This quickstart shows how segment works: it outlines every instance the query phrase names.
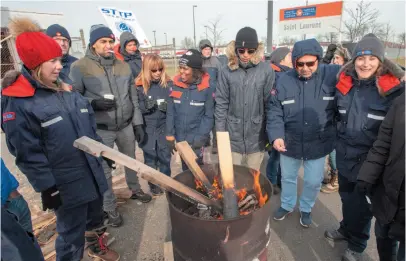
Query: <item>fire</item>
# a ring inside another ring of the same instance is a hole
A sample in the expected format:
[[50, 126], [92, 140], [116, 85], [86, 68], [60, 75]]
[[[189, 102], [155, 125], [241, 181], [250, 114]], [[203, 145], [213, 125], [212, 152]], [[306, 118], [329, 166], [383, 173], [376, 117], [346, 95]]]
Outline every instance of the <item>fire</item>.
[[254, 177], [254, 181], [253, 188], [255, 192], [258, 202], [259, 207], [261, 207], [265, 204], [268, 199], [268, 197], [267, 193], [263, 194], [262, 195], [262, 191], [259, 179], [260, 177], [260, 172], [258, 171], [256, 171], [252, 173]]
[[247, 190], [244, 188], [239, 190], [238, 190], [235, 192], [238, 198], [238, 202], [239, 202], [244, 199], [247, 194]]

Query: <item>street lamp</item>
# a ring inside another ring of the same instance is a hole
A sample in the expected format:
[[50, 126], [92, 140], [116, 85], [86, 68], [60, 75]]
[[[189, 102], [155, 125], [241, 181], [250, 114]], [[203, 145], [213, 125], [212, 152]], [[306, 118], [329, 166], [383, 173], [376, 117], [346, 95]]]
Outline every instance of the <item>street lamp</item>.
[[195, 25], [195, 17], [194, 10], [196, 6], [197, 8], [197, 5], [193, 5], [193, 20], [194, 34], [194, 47], [196, 47], [196, 40]]
[[167, 49], [167, 33], [163, 33], [165, 34], [165, 39], [166, 47]]
[[154, 44], [156, 48], [156, 30], [153, 31], [154, 35]]
[[207, 30], [208, 26], [207, 25], [203, 27], [207, 28], [206, 29], [206, 39], [208, 39], [208, 34]]

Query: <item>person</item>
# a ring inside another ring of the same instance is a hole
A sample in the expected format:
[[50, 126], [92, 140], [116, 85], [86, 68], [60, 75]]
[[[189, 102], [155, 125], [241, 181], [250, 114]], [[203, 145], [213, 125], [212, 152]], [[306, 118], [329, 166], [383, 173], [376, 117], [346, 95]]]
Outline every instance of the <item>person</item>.
[[15, 159], [16, 164], [36, 191], [41, 193], [43, 210], [54, 210], [57, 220], [56, 228], [58, 235], [55, 243], [56, 261], [79, 261], [83, 256], [85, 239], [89, 248], [88, 255], [107, 261], [119, 260], [120, 256], [117, 252], [107, 248], [102, 240], [106, 229], [103, 223], [103, 216], [101, 198], [102, 193], [108, 188], [101, 164], [101, 159], [85, 153], [73, 146], [74, 141], [84, 135], [96, 140], [102, 141], [95, 131], [95, 123], [93, 110], [88, 101], [76, 92], [72, 92], [66, 83], [61, 82], [58, 78], [59, 74], [62, 69], [61, 61], [62, 53], [61, 47], [51, 38], [42, 32], [40, 27], [30, 19], [22, 17], [14, 19], [9, 24], [10, 31], [16, 38], [16, 47], [18, 55], [23, 63], [21, 73], [11, 85], [2, 87], [2, 98], [1, 107], [3, 115], [1, 126], [5, 134], [7, 147]]
[[[210, 77], [208, 73], [204, 71], [202, 66], [203, 62], [200, 52], [194, 49], [189, 49], [179, 60], [179, 74], [174, 77], [173, 81], [173, 85], [167, 107], [166, 135], [166, 139], [171, 152], [175, 152], [175, 142], [187, 141], [194, 151], [197, 157], [197, 163], [203, 165], [203, 148], [209, 138], [212, 129], [214, 124], [214, 119], [213, 115], [214, 109], [213, 89], [210, 86]], [[182, 159], [182, 168], [185, 172], [188, 168]]]
[[120, 36], [120, 43], [115, 45], [114, 50], [117, 59], [124, 61], [129, 64], [134, 79], [138, 76], [141, 71], [142, 63], [142, 57], [141, 53], [139, 49], [140, 44], [136, 37], [130, 32], [123, 32]]
[[72, 84], [72, 82], [70, 78], [69, 77], [71, 64], [77, 60], [79, 60], [77, 58], [70, 55], [69, 56], [69, 51], [72, 44], [71, 38], [69, 32], [62, 26], [58, 24], [54, 24], [49, 26], [46, 30], [46, 34], [55, 40], [60, 46], [62, 50], [63, 55], [62, 58], [62, 65], [63, 67], [61, 71], [59, 76], [62, 81], [68, 84]]
[[216, 101], [215, 113], [216, 127], [216, 131], [228, 131], [230, 135], [233, 164], [240, 165], [244, 165], [252, 169], [259, 170], [263, 159], [266, 142], [265, 127], [265, 115], [269, 108], [268, 101], [275, 77], [273, 69], [268, 64], [261, 61], [264, 51], [264, 47], [263, 43], [259, 43], [257, 33], [255, 29], [248, 27], [244, 27], [238, 31], [235, 41], [231, 41], [227, 48], [226, 53], [229, 59], [228, 66], [222, 69], [215, 97]]
[[335, 76], [339, 70], [339, 66], [333, 65], [327, 65], [320, 63], [322, 56], [322, 48], [314, 38], [295, 42], [292, 53], [292, 62], [294, 69], [280, 76], [276, 84], [276, 88], [272, 90], [271, 107], [267, 116], [267, 129], [269, 141], [273, 143], [274, 149], [280, 152], [280, 162], [282, 177], [281, 205], [274, 215], [274, 220], [282, 220], [295, 209], [297, 198], [297, 186], [298, 172], [303, 160], [304, 170], [304, 186], [300, 201], [300, 224], [308, 229], [312, 222], [311, 212], [317, 198], [323, 177], [325, 156], [331, 152], [335, 145], [334, 96], [336, 80]]
[[[140, 108], [144, 118], [146, 133], [146, 142], [140, 146], [144, 153], [144, 158], [145, 164], [155, 169], [158, 169], [163, 173], [170, 177], [171, 175], [170, 163], [171, 159], [171, 153], [169, 149], [165, 138], [167, 103], [169, 99], [169, 91], [172, 87], [172, 82], [166, 72], [164, 62], [161, 57], [155, 54], [149, 54], [144, 57], [141, 72], [137, 78], [136, 83]], [[159, 186], [149, 183], [150, 188], [153, 195], [158, 196], [163, 193]]]
[[[279, 47], [272, 52], [270, 56], [270, 60], [271, 66], [275, 72], [275, 83], [281, 74], [292, 69], [292, 56], [290, 49], [286, 47]], [[281, 172], [279, 164], [280, 155], [278, 151], [274, 149], [272, 149], [272, 145], [268, 144], [269, 149], [268, 153], [269, 157], [266, 169], [266, 174], [273, 186], [273, 194], [279, 194], [281, 185]]]
[[404, 76], [404, 71], [385, 57], [385, 49], [383, 44], [374, 34], [366, 34], [357, 44], [352, 54], [352, 60], [342, 67], [339, 76], [336, 95], [338, 116], [337, 121], [337, 143], [336, 147], [339, 189], [339, 193], [342, 203], [342, 210], [343, 218], [338, 229], [327, 229], [324, 236], [329, 240], [334, 241], [346, 240], [349, 244], [344, 253], [342, 259], [346, 261], [352, 261], [359, 260], [362, 253], [366, 248], [370, 230], [372, 215], [366, 197], [355, 191], [357, 176], [362, 165], [366, 158], [369, 151], [377, 137], [379, 128], [393, 100], [404, 91], [404, 81], [398, 80]]
[[[220, 72], [222, 66], [220, 61], [219, 60], [216, 56], [212, 56], [213, 51], [213, 47], [211, 43], [208, 39], [204, 39], [200, 41], [199, 46], [200, 51], [202, 55], [203, 61], [203, 67], [210, 76], [211, 81], [212, 83], [210, 87], [213, 89], [213, 93], [215, 93], [216, 86], [218, 81], [218, 76]], [[213, 126], [212, 135], [213, 135], [212, 142], [212, 152], [213, 154], [217, 154], [217, 142], [216, 131], [215, 126]], [[210, 146], [210, 141], [208, 141], [207, 145]]]
[[395, 99], [380, 127], [377, 138], [369, 152], [367, 157], [360, 170], [357, 178], [356, 191], [370, 198], [372, 205], [372, 213], [376, 217], [375, 228], [376, 242], [380, 260], [405, 260], [405, 135], [405, 94], [404, 93]]
[[341, 45], [338, 45], [334, 53], [334, 56], [332, 62], [333, 64], [342, 65], [346, 64], [347, 62], [351, 60], [351, 56], [348, 50], [348, 49]]
[[[135, 140], [140, 144], [144, 143], [145, 136], [145, 132], [143, 128], [143, 121], [141, 112], [139, 108], [137, 93], [134, 84], [134, 79], [128, 64], [115, 58], [113, 54], [114, 36], [112, 32], [109, 28], [102, 25], [96, 25], [91, 28], [89, 44], [85, 56], [77, 61], [72, 65], [70, 77], [73, 81], [73, 88], [88, 99], [95, 112], [97, 132], [107, 146], [113, 148], [115, 142], [119, 151], [132, 158], [135, 158]], [[116, 198], [112, 189], [112, 170], [105, 161], [103, 164], [104, 171], [109, 187], [104, 196], [103, 206], [108, 218], [108, 222], [111, 226], [116, 227], [120, 226], [123, 221], [121, 215], [117, 209]], [[126, 167], [125, 172], [126, 180], [129, 187], [132, 192], [132, 199], [137, 199], [144, 203], [148, 202], [153, 198], [149, 195], [144, 193], [140, 186], [136, 171]]]

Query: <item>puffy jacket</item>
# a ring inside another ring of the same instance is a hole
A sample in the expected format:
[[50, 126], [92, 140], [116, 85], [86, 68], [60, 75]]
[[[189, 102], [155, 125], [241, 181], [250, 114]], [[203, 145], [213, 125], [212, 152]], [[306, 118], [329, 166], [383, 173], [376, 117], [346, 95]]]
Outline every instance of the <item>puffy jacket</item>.
[[363, 163], [358, 176], [358, 180], [362, 180], [375, 185], [372, 198], [372, 211], [374, 215], [381, 224], [388, 224], [395, 220], [395, 222], [403, 223], [403, 230], [399, 231], [403, 233], [404, 239], [405, 213], [405, 186], [404, 182], [405, 178], [405, 95], [404, 93], [394, 100], [392, 105], [381, 124], [377, 138], [368, 154], [366, 161]]
[[210, 88], [210, 76], [205, 72], [200, 83], [188, 85], [182, 82], [180, 76], [178, 75], [174, 77], [173, 86], [170, 93], [170, 97], [167, 108], [167, 118], [166, 131], [167, 139], [171, 140], [175, 139], [177, 142], [186, 141], [191, 145], [195, 142], [204, 143], [209, 139], [209, 135], [214, 123], [214, 119], [213, 115], [214, 111], [214, 101], [212, 88]]
[[139, 147], [144, 148], [148, 148], [151, 150], [155, 149], [155, 144], [158, 143], [162, 147], [166, 147], [166, 119], [167, 117], [166, 112], [163, 112], [156, 107], [150, 110], [147, 110], [145, 104], [145, 100], [148, 96], [150, 99], [157, 100], [157, 104], [163, 102], [169, 102], [169, 93], [173, 86], [172, 81], [168, 82], [168, 86], [164, 88], [157, 82], [152, 81], [147, 93], [145, 95], [141, 80], [136, 82], [139, 101], [139, 105], [144, 119], [144, 124], [147, 136], [146, 142]]
[[[120, 36], [120, 44], [115, 45], [114, 50], [117, 59], [124, 61], [129, 64], [130, 67], [134, 78], [138, 76], [141, 71], [142, 65], [142, 56], [140, 51], [139, 50], [139, 46], [140, 46], [139, 42], [135, 36], [129, 32], [123, 32]], [[131, 55], [125, 51], [125, 47], [128, 42], [131, 42], [129, 41], [134, 41], [136, 42], [137, 50], [135, 54]]]
[[[272, 142], [280, 137], [284, 140], [287, 151], [282, 154], [297, 159], [309, 160], [324, 157], [334, 149], [336, 136], [335, 121], [335, 95], [336, 75], [339, 70], [339, 66], [335, 65], [326, 65], [319, 63], [317, 69], [309, 79], [305, 79], [298, 76], [297, 70], [291, 70], [281, 76], [276, 83], [276, 89], [272, 90], [271, 109], [268, 114], [267, 125], [268, 139]], [[292, 57], [293, 65], [301, 57], [307, 54], [321, 57], [322, 51], [320, 44], [313, 39], [297, 42], [293, 48]]]
[[388, 69], [381, 74], [378, 81], [374, 78], [367, 80], [358, 80], [355, 71], [354, 66], [352, 62], [347, 63], [340, 71], [336, 95], [338, 111], [337, 133], [338, 137], [336, 149], [337, 155], [337, 167], [340, 174], [344, 176], [352, 182], [356, 181], [359, 170], [373, 144], [377, 137], [378, 131], [381, 124], [394, 99], [400, 95], [404, 90], [404, 82], [400, 82], [398, 78], [403, 77], [404, 73], [398, 66], [385, 59], [383, 67]]
[[230, 136], [232, 151], [237, 153], [248, 154], [264, 151], [266, 143], [265, 122], [266, 114], [269, 108], [268, 101], [275, 77], [274, 72], [269, 65], [261, 61], [265, 47], [260, 42], [257, 52], [252, 58], [249, 65], [246, 69], [241, 68], [235, 47], [235, 40], [228, 45], [226, 52], [229, 60], [228, 65], [222, 68], [216, 92], [216, 106], [215, 111], [216, 127], [217, 131], [228, 131]]
[[41, 85], [32, 78], [27, 70], [23, 66], [22, 73], [13, 84], [2, 90], [2, 100], [1, 104], [3, 117], [1, 126], [6, 136], [6, 143], [11, 154], [16, 157], [16, 164], [27, 177], [30, 183], [37, 192], [43, 191], [55, 185], [60, 192], [64, 208], [74, 207], [94, 200], [102, 195], [107, 189], [107, 182], [102, 167], [100, 159], [83, 152], [73, 146], [74, 141], [84, 135], [101, 142], [100, 138], [96, 133], [96, 126], [93, 110], [88, 101], [76, 92], [54, 91]]
[[286, 66], [282, 65], [278, 63], [272, 63], [270, 64], [271, 68], [275, 71], [275, 83], [277, 82], [278, 78], [286, 72], [291, 70], [293, 69]]
[[15, 177], [12, 175], [4, 163], [3, 159], [1, 159], [1, 207], [5, 204], [9, 197], [10, 193], [18, 188], [19, 184]]
[[98, 99], [103, 98], [105, 94], [113, 94], [115, 98], [117, 107], [115, 110], [105, 111], [96, 111], [95, 113], [97, 128], [107, 130], [119, 130], [131, 124], [134, 125], [143, 125], [142, 115], [139, 109], [137, 93], [136, 88], [134, 88], [134, 79], [128, 64], [113, 57], [112, 59], [106, 59], [96, 55], [88, 48], [85, 56], [74, 63], [71, 68], [70, 78], [73, 80], [73, 88], [79, 92], [91, 102], [94, 99]]
[[60, 79], [64, 82], [70, 85], [72, 84], [72, 80], [69, 77], [71, 65], [76, 61], [78, 60], [77, 58], [70, 55], [64, 55], [62, 58], [62, 65], [63, 67], [59, 75]]

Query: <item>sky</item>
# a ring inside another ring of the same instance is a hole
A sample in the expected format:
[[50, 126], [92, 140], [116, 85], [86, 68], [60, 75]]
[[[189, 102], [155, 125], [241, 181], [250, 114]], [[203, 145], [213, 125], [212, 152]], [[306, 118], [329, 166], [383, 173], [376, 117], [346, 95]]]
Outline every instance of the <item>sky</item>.
[[[135, 12], [137, 18], [150, 41], [154, 43], [154, 35], [152, 31], [156, 30], [156, 37], [157, 45], [165, 44], [165, 32], [167, 34], [169, 44], [175, 36], [177, 45], [187, 36], [193, 38], [193, 5], [198, 5], [195, 9], [196, 31], [196, 37], [197, 41], [205, 37], [205, 26], [208, 21], [221, 17], [220, 28], [225, 29], [223, 33], [223, 43], [234, 39], [239, 29], [245, 26], [250, 26], [257, 30], [259, 40], [267, 35], [267, 1], [165, 1], [124, 1], [112, 0], [107, 2], [97, 1], [16, 1], [12, 1], [1, 1], [1, 6], [10, 8], [12, 10], [28, 11], [52, 13], [63, 13], [63, 24], [68, 30], [72, 36], [79, 36], [79, 29], [83, 27], [86, 41], [88, 41], [90, 26], [94, 24], [106, 23], [97, 7], [102, 6], [115, 7], [119, 9], [129, 9]], [[405, 32], [405, 0], [392, 1], [372, 1], [372, 7], [380, 11], [378, 22], [385, 23], [389, 22], [397, 34]], [[273, 38], [278, 40], [278, 29], [279, 9], [305, 5], [306, 0], [280, 0], [274, 1], [273, 12], [274, 29]], [[345, 0], [344, 8], [355, 8], [356, 1]], [[321, 1], [309, 0], [309, 4], [335, 1], [331, 0]], [[344, 11], [343, 20], [348, 17]]]

